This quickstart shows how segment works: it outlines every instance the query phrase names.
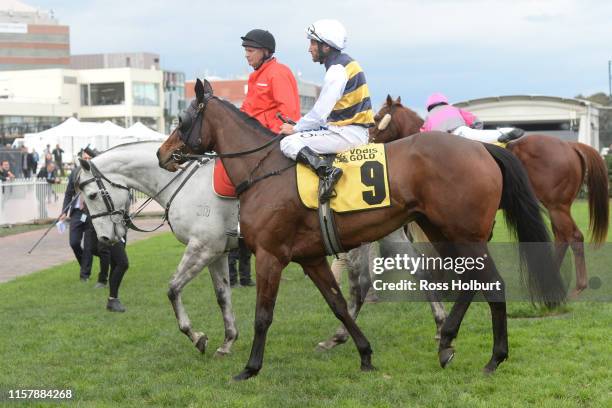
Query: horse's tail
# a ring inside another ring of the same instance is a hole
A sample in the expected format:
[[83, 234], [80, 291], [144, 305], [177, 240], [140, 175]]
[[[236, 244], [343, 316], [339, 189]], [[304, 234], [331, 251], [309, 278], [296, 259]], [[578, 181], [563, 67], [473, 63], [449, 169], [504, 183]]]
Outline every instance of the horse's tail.
[[595, 149], [582, 143], [572, 142], [571, 146], [578, 154], [583, 159], [584, 169], [583, 175], [588, 189], [589, 209], [589, 226], [591, 241], [597, 245], [604, 243], [607, 237], [609, 221], [609, 207], [607, 166], [602, 158]]
[[560, 304], [565, 300], [566, 292], [554, 254], [552, 243], [542, 215], [541, 208], [529, 182], [527, 174], [522, 164], [517, 157], [505, 149], [494, 145], [485, 143], [485, 147], [495, 160], [502, 171], [503, 179], [503, 186], [500, 207], [504, 212], [506, 223], [510, 231], [520, 241], [519, 247], [521, 262], [521, 272], [524, 272], [523, 263], [527, 266], [527, 276], [522, 275], [527, 284], [532, 301], [541, 302], [550, 307]]

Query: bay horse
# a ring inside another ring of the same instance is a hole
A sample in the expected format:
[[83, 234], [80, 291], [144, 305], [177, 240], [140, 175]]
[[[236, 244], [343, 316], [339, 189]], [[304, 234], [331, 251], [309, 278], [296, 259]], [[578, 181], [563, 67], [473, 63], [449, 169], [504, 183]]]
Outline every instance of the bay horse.
[[[105, 199], [120, 216], [122, 209], [129, 209], [130, 199], [128, 188], [140, 191], [155, 199], [164, 209], [175, 196], [168, 210], [168, 221], [176, 238], [187, 247], [169, 283], [168, 296], [173, 308], [180, 331], [185, 334], [201, 353], [205, 352], [208, 341], [207, 334], [194, 330], [182, 300], [182, 291], [207, 266], [211, 276], [215, 297], [220, 308], [225, 328], [224, 342], [216, 351], [215, 355], [222, 356], [230, 353], [232, 345], [239, 336], [232, 307], [231, 289], [229, 284], [227, 250], [235, 245], [235, 241], [228, 238], [225, 231], [235, 227], [238, 215], [238, 200], [217, 197], [212, 188], [213, 161], [203, 164], [199, 169], [189, 168], [172, 183], [173, 175], [159, 168], [155, 154], [161, 143], [157, 142], [136, 142], [117, 146], [108, 150], [89, 161], [81, 161], [81, 170], [77, 177], [76, 182], [88, 207], [98, 237], [103, 243], [113, 244], [126, 234], [124, 217], [114, 215], [98, 216], [109, 211]], [[97, 177], [105, 191], [94, 181]], [[176, 191], [184, 183], [183, 187]]]
[[[297, 262], [317, 287], [334, 313], [352, 337], [360, 356], [362, 371], [373, 370], [370, 343], [349, 314], [346, 302], [329, 268], [316, 212], [305, 208], [298, 197], [293, 162], [283, 155], [278, 145], [280, 138], [231, 104], [214, 96], [211, 85], [198, 79], [195, 86], [196, 97], [182, 115], [180, 124], [158, 150], [157, 157], [161, 167], [173, 172], [192, 155], [215, 151], [223, 161], [230, 178], [240, 191], [241, 229], [247, 244], [256, 256], [256, 300], [254, 334], [250, 356], [245, 368], [233, 379], [242, 381], [258, 374], [262, 367], [267, 332], [271, 324], [282, 271], [290, 261]], [[495, 146], [489, 147], [440, 132], [433, 132], [391, 143], [386, 147], [390, 189], [379, 194], [390, 194], [391, 206], [371, 211], [337, 214], [336, 221], [342, 246], [349, 249], [385, 236], [410, 221], [416, 220], [442, 255], [477, 257], [487, 253], [487, 241], [500, 203], [520, 242], [551, 242], [537, 204], [521, 165], [513, 155]], [[520, 244], [522, 256], [527, 266], [529, 288], [534, 300], [553, 304], [564, 300], [565, 294], [558, 268], [554, 262], [552, 249], [535, 254]], [[451, 343], [476, 292], [466, 290], [460, 294], [443, 326], [438, 355], [440, 366], [445, 367], [455, 354]], [[508, 355], [506, 303], [492, 301], [485, 292], [492, 316], [493, 353], [484, 370], [492, 373]], [[470, 276], [484, 282], [502, 281], [491, 257], [487, 255], [484, 268]], [[452, 243], [476, 243], [469, 250]]]
[[[586, 144], [564, 141], [551, 136], [539, 134], [530, 134], [508, 143], [507, 147], [524, 165], [536, 196], [548, 211], [556, 243], [558, 263], [562, 262], [569, 245], [573, 251], [576, 271], [576, 284], [571, 296], [575, 297], [587, 287], [587, 273], [584, 252], [584, 237], [571, 215], [571, 205], [576, 198], [584, 181], [587, 185], [588, 191], [590, 238], [597, 247], [606, 241], [609, 223], [609, 206], [607, 166], [596, 150]], [[418, 133], [424, 122], [418, 114], [401, 104], [401, 97], [394, 101], [389, 94], [385, 103], [375, 116], [376, 126], [370, 129], [370, 142], [386, 143]]]

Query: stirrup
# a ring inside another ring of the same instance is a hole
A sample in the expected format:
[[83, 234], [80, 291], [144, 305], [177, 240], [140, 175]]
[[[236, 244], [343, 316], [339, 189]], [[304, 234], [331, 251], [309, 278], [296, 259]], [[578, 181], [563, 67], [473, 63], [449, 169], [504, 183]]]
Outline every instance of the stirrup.
[[331, 167], [328, 174], [322, 179], [322, 185], [321, 190], [319, 193], [319, 200], [321, 204], [323, 204], [337, 196], [337, 192], [335, 191], [335, 187], [340, 178], [342, 177], [343, 173], [342, 169]]

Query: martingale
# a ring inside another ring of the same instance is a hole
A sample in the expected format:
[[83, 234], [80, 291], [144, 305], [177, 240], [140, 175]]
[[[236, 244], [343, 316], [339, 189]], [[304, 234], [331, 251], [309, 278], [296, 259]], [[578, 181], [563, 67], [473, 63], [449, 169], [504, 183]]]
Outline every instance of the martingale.
[[[333, 165], [343, 170], [343, 175], [336, 186], [336, 196], [330, 202], [333, 211], [341, 213], [389, 207], [391, 204], [388, 179], [386, 152], [383, 144], [369, 144], [348, 150], [337, 155]], [[319, 180], [316, 174], [305, 165], [299, 164], [296, 167], [296, 173], [299, 196], [301, 201], [307, 208], [318, 209], [318, 186]]]

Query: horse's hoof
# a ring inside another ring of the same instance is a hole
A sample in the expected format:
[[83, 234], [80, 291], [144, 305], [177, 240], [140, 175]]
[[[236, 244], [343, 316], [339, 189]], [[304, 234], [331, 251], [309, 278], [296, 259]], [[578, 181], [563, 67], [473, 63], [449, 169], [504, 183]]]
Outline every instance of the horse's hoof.
[[208, 337], [207, 336], [202, 334], [196, 341], [195, 343], [195, 347], [203, 354], [205, 353], [208, 341]]
[[361, 367], [361, 371], [366, 372], [372, 371], [376, 371], [377, 369], [376, 367], [371, 364], [362, 364]]
[[218, 358], [222, 358], [230, 354], [230, 352], [228, 351], [223, 350], [219, 348], [220, 349], [217, 349], [214, 355], [214, 357]]
[[489, 362], [483, 369], [483, 374], [487, 375], [491, 375], [496, 371], [497, 365], [497, 364]]
[[439, 362], [441, 367], [444, 368], [450, 363], [454, 356], [454, 349], [451, 347], [447, 348], [446, 348], [439, 351]]
[[329, 340], [318, 343], [315, 349], [316, 352], [325, 352], [330, 350], [336, 346], [337, 344], [331, 340]]
[[259, 370], [253, 370], [246, 368], [239, 374], [233, 377], [234, 382], [235, 381], [241, 381], [246, 380], [252, 377], [257, 375], [258, 371]]
[[569, 296], [568, 295], [569, 300], [573, 300], [574, 301], [578, 299], [583, 290], [584, 289], [580, 289], [574, 288], [576, 289], [573, 289]]

